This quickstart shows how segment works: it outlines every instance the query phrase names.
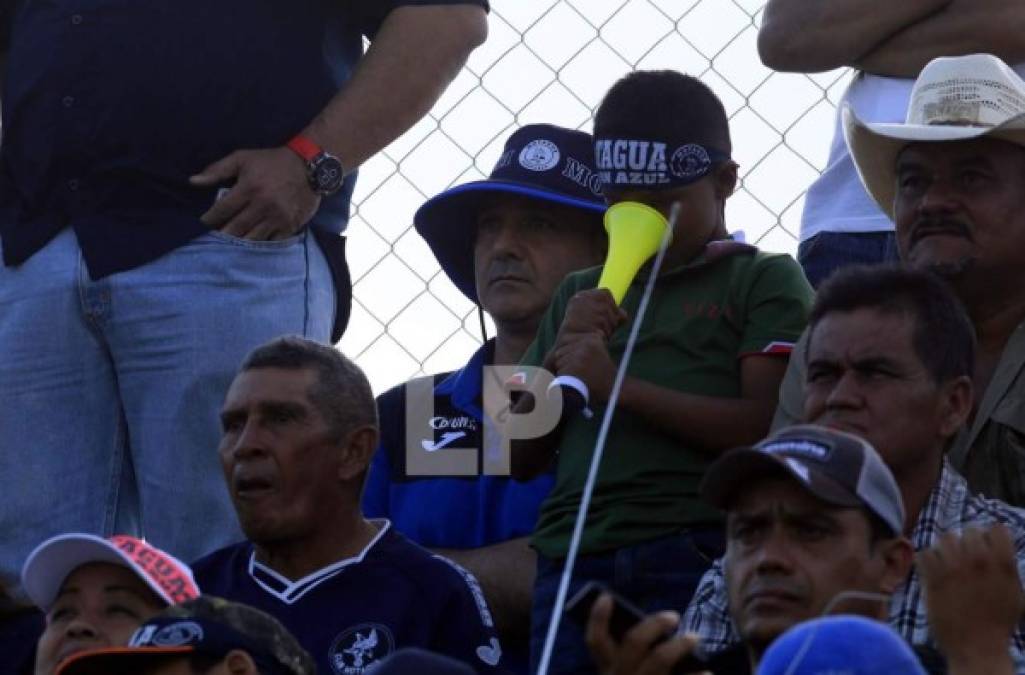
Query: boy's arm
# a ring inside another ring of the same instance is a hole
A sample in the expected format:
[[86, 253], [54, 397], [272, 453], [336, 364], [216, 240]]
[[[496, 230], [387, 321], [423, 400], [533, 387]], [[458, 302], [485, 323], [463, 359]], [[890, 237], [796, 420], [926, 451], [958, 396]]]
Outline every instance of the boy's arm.
[[[725, 398], [692, 394], [657, 385], [636, 377], [626, 376], [617, 406], [631, 412], [682, 443], [710, 450], [720, 450], [753, 443], [764, 437], [770, 425], [777, 403], [780, 383], [787, 366], [787, 358], [772, 356], [749, 356], [741, 361], [741, 394], [739, 398]], [[571, 373], [587, 383], [591, 391], [592, 403], [606, 403], [617, 371], [604, 341], [599, 335], [581, 335], [575, 343], [566, 347], [559, 357], [559, 373]]]
[[[544, 368], [552, 375], [574, 374], [572, 370], [561, 369], [558, 363], [558, 355], [584, 337], [596, 337], [603, 346], [617, 327], [626, 320], [626, 313], [615, 304], [609, 291], [602, 289], [591, 289], [575, 292], [577, 277], [571, 276], [558, 290], [539, 329], [536, 338], [521, 361], [521, 365]], [[528, 480], [546, 471], [552, 465], [565, 425], [572, 416], [580, 413], [579, 407], [567, 406], [565, 397], [560, 419], [551, 431], [539, 437], [510, 441], [511, 473], [515, 480]], [[510, 408], [513, 414], [522, 415], [530, 412], [535, 405], [547, 405], [548, 379], [535, 377], [531, 388]], [[590, 401], [605, 401], [608, 394], [590, 392]]]
[[[510, 474], [516, 481], [527, 481], [540, 475], [551, 468], [566, 419], [561, 419], [555, 428], [546, 434], [531, 438], [516, 438], [510, 441]], [[534, 341], [528, 348], [520, 362], [521, 366], [544, 369], [554, 373], [550, 352], [562, 323], [566, 280], [556, 291], [539, 327]], [[535, 376], [532, 380], [532, 387], [518, 397], [510, 410], [512, 416], [528, 415], [536, 405], [544, 405], [546, 401], [545, 383]]]
[[[541, 436], [525, 439], [514, 439], [510, 441], [510, 472], [513, 479], [519, 481], [527, 481], [539, 476], [550, 468], [555, 458], [559, 442], [568, 416], [563, 415], [556, 427], [550, 432]], [[532, 399], [544, 403], [544, 393], [531, 394], [531, 396], [523, 395], [512, 408], [512, 414], [523, 415], [528, 414], [533, 408]]]
[[[743, 333], [740, 346], [740, 395], [735, 398], [716, 397], [683, 392], [634, 377], [626, 377], [618, 404], [683, 443], [713, 451], [756, 442], [767, 434], [778, 400], [780, 384], [787, 366], [786, 355], [804, 328], [811, 302], [812, 291], [797, 263], [789, 256], [773, 256], [758, 262], [745, 294], [743, 316]], [[560, 374], [572, 374], [589, 386], [592, 403], [606, 403], [617, 371], [607, 348], [607, 339], [598, 331], [570, 335], [553, 349], [553, 360]]]
[[720, 450], [754, 443], [764, 437], [770, 425], [777, 404], [779, 388], [788, 360], [779, 356], [750, 356], [741, 362], [741, 396], [737, 398], [723, 398], [691, 394], [665, 388], [637, 378], [628, 378], [624, 384], [620, 405], [686, 443], [711, 450]]

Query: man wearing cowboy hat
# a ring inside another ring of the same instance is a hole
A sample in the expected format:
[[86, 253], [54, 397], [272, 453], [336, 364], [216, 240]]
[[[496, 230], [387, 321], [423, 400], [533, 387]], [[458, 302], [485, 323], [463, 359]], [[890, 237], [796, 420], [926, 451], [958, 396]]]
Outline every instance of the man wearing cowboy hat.
[[[894, 221], [901, 260], [913, 267], [933, 271], [946, 280], [967, 309], [979, 339], [974, 374], [976, 391], [972, 421], [955, 439], [949, 453], [953, 465], [967, 477], [971, 489], [1018, 506], [1025, 504], [1025, 313], [1025, 190], [1025, 82], [1000, 60], [987, 54], [932, 60], [916, 81], [906, 124], [864, 124], [849, 107], [844, 113], [845, 132], [854, 161], [869, 194]], [[802, 339], [800, 358], [792, 358], [782, 388], [774, 427], [799, 419], [803, 404], [806, 361]]]
[[[608, 242], [601, 222], [605, 208], [593, 163], [591, 135], [543, 123], [522, 127], [510, 136], [489, 178], [451, 188], [426, 202], [415, 215], [415, 227], [428, 243], [445, 273], [460, 291], [493, 318], [497, 331], [460, 370], [412, 380], [378, 396], [382, 437], [370, 471], [363, 504], [368, 517], [391, 517], [397, 529], [421, 545], [436, 549], [470, 569], [482, 583], [507, 647], [520, 639], [524, 667], [535, 557], [525, 538], [533, 531], [540, 504], [553, 485], [550, 473], [521, 484], [505, 476], [482, 475], [485, 416], [482, 411], [482, 378], [489, 377], [487, 366], [516, 364], [531, 342], [556, 287], [569, 272], [601, 263]], [[424, 475], [413, 466], [417, 459], [470, 452], [470, 475]]]
[[[758, 39], [758, 50], [764, 65], [778, 71], [814, 73], [848, 66], [857, 71], [841, 102], [850, 106], [864, 122], [898, 122], [905, 118], [915, 77], [932, 58], [987, 51], [1015, 65], [1018, 72], [1025, 74], [1025, 16], [1018, 0], [832, 0], [767, 0]], [[838, 109], [828, 159], [822, 173], [809, 188], [802, 213], [798, 257], [811, 284], [817, 287], [830, 273], [845, 265], [897, 260], [897, 250], [892, 222], [867, 194], [861, 185], [843, 134], [842, 115]]]

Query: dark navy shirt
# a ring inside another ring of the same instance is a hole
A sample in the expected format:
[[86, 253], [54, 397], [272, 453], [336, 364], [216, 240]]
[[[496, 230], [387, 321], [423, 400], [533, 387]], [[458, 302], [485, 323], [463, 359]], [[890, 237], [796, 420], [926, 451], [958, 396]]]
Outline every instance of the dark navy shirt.
[[256, 560], [253, 545], [247, 542], [230, 546], [213, 553], [191, 565], [197, 582], [204, 592], [256, 607], [279, 619], [314, 658], [321, 675], [358, 675], [400, 647], [419, 647], [464, 661], [481, 673], [500, 672], [501, 650], [490, 614], [477, 581], [468, 571], [409, 542], [385, 523], [379, 535], [358, 556], [338, 562], [292, 582]]
[[[150, 0], [14, 0], [6, 78], [2, 95], [3, 141], [0, 150], [0, 236], [6, 265], [19, 265], [67, 225], [74, 228], [93, 278], [141, 265], [190, 240], [207, 229], [197, 218], [212, 205], [217, 190], [190, 188], [186, 178], [234, 150], [282, 146], [318, 114], [350, 76], [363, 51], [363, 36], [371, 37], [390, 11], [401, 4], [446, 4], [468, 0]], [[313, 224], [336, 233], [345, 228], [355, 176], [350, 176], [343, 191], [324, 202]]]
[[[433, 376], [433, 415], [418, 426], [431, 432], [428, 437], [415, 434], [406, 439], [406, 384], [393, 388], [377, 398], [382, 439], [373, 459], [364, 492], [363, 508], [367, 517], [389, 517], [398, 530], [420, 545], [435, 548], [474, 549], [533, 534], [541, 504], [554, 484], [554, 473], [546, 473], [527, 482], [517, 482], [506, 476], [482, 475], [463, 477], [412, 477], [407, 470], [406, 453], [442, 453], [468, 447], [476, 450], [478, 470], [484, 463], [484, 417], [481, 406], [484, 366], [493, 363], [493, 339], [480, 348], [461, 370]], [[506, 668], [515, 673], [527, 673], [529, 657], [524, 645], [507, 644]]]

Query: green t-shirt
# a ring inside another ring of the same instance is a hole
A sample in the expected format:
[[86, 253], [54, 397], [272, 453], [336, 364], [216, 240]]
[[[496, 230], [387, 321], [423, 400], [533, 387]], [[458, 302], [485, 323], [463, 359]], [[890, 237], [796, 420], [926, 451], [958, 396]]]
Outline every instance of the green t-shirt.
[[[627, 374], [681, 392], [727, 398], [741, 395], [740, 361], [745, 355], [771, 353], [787, 354], [805, 327], [813, 293], [797, 263], [788, 255], [762, 252], [751, 246], [727, 240], [711, 243], [695, 261], [663, 274], [657, 281], [642, 324]], [[622, 408], [613, 417], [581, 545], [581, 553], [599, 553], [668, 535], [687, 527], [721, 523], [721, 513], [699, 500], [699, 485], [711, 457], [686, 446]], [[551, 558], [565, 557], [605, 406], [595, 406], [592, 419], [577, 415], [566, 424], [559, 443], [556, 484], [543, 505], [532, 542], [541, 554]], [[521, 363], [539, 367], [555, 340], [569, 300], [576, 292], [596, 287], [602, 269], [594, 268], [569, 275], [557, 291], [536, 335]], [[644, 289], [644, 280], [638, 278], [628, 291], [621, 305], [633, 320]], [[629, 321], [612, 336], [608, 347], [614, 362], [620, 362], [630, 331]]]

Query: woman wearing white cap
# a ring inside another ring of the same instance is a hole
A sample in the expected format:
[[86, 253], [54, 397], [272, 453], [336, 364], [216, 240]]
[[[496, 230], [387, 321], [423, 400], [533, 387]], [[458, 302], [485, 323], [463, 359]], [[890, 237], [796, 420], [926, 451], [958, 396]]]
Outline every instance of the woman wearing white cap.
[[40, 544], [28, 557], [22, 571], [22, 582], [28, 597], [46, 614], [46, 626], [37, 646], [35, 675], [52, 675], [60, 663], [71, 655], [85, 650], [126, 644], [131, 635], [142, 623], [168, 606], [197, 597], [199, 592], [188, 566], [166, 553], [130, 536], [120, 535], [105, 539], [91, 534], [71, 533], [56, 536]]

